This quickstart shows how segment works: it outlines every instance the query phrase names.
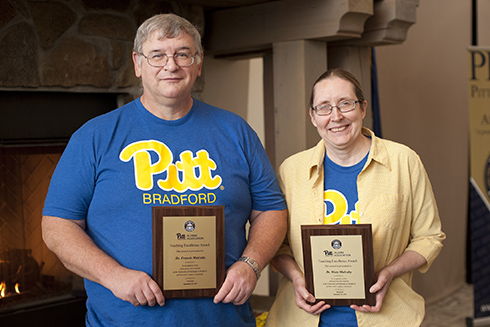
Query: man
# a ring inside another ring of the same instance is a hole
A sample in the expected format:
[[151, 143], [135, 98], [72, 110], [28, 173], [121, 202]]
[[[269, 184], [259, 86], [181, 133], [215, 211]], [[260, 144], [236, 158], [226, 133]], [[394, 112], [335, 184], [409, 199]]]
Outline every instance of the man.
[[[46, 243], [68, 269], [83, 277], [88, 295], [86, 325], [93, 326], [255, 326], [255, 320], [248, 299], [256, 285], [258, 276], [277, 250], [286, 233], [286, 207], [272, 168], [256, 135], [248, 125], [236, 115], [191, 98], [192, 85], [201, 73], [203, 54], [199, 32], [187, 21], [173, 14], [153, 16], [141, 25], [136, 35], [133, 56], [136, 75], [141, 78], [143, 89], [142, 97], [108, 114], [93, 119], [74, 133], [54, 173], [43, 212], [43, 236]], [[152, 277], [152, 207], [167, 205], [225, 205], [225, 281], [214, 298], [192, 299], [165, 299], [161, 290]], [[248, 241], [245, 236], [245, 225], [248, 220], [251, 224]]]

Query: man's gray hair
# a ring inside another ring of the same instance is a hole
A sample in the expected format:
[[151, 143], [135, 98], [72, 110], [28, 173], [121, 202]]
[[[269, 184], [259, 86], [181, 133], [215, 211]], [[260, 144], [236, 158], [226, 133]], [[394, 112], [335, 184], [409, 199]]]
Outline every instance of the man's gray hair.
[[201, 36], [196, 27], [187, 20], [175, 14], [160, 14], [152, 17], [143, 22], [138, 29], [135, 37], [133, 51], [138, 54], [142, 54], [142, 46], [152, 33], [156, 31], [159, 33], [157, 38], [173, 38], [182, 36], [182, 33], [186, 33], [191, 36], [194, 41], [194, 46], [198, 54], [197, 62], [199, 63], [201, 59], [201, 52], [203, 51], [201, 43]]

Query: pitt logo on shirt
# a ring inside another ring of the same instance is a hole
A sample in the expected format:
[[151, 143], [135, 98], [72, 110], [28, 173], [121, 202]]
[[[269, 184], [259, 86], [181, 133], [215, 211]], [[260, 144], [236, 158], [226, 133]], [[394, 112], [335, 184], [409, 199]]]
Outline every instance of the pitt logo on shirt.
[[[122, 150], [119, 157], [121, 161], [126, 162], [133, 160], [134, 165], [135, 183], [137, 188], [144, 191], [152, 190], [154, 186], [153, 177], [158, 174], [167, 173], [166, 179], [157, 179], [157, 186], [164, 191], [175, 191], [181, 193], [189, 190], [196, 191], [205, 188], [211, 190], [218, 188], [221, 185], [222, 179], [219, 175], [212, 176], [212, 171], [216, 169], [216, 164], [209, 156], [207, 150], [199, 150], [194, 157], [191, 151], [184, 151], [179, 155], [180, 161], [173, 163], [173, 155], [169, 148], [162, 142], [155, 140], [144, 140], [129, 144]], [[151, 153], [154, 152], [159, 156], [157, 162], [152, 162]], [[196, 171], [200, 171], [198, 177]]]
[[[324, 191], [324, 224], [354, 224], [359, 223], [359, 200], [355, 204], [355, 209], [348, 213], [348, 202], [344, 194], [336, 190], [329, 189]], [[331, 202], [332, 208], [329, 213], [327, 202]]]

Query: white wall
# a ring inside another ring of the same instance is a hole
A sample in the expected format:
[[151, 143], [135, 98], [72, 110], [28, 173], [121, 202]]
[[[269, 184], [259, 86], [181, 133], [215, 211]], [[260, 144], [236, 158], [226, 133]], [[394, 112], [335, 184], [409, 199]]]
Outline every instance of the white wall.
[[247, 121], [257, 133], [264, 145], [264, 117], [263, 94], [262, 59], [238, 60], [214, 59], [213, 57], [205, 56], [203, 67], [204, 89], [201, 96], [204, 101], [215, 106], [231, 111], [239, 115]]
[[417, 151], [425, 165], [433, 186], [447, 240], [440, 256], [426, 275], [416, 273], [414, 279], [414, 288], [430, 302], [453, 291], [463, 284], [465, 279], [465, 264], [468, 176], [468, 70], [467, 47], [471, 42], [471, 1], [421, 0], [417, 12], [417, 23], [409, 29], [407, 41], [400, 45], [377, 47], [376, 54], [383, 137], [404, 143]]

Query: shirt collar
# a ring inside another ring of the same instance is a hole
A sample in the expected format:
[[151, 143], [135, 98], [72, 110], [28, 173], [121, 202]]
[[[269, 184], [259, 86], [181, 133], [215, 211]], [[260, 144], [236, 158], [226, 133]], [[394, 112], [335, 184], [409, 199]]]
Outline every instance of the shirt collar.
[[369, 136], [371, 139], [371, 147], [370, 152], [366, 166], [366, 167], [370, 164], [371, 160], [377, 162], [382, 165], [386, 166], [391, 171], [391, 166], [388, 152], [385, 145], [380, 138], [376, 137], [374, 133], [370, 129], [363, 127], [362, 131], [363, 135]]
[[[388, 152], [385, 145], [382, 143], [380, 138], [376, 137], [374, 133], [370, 129], [363, 127], [362, 130], [362, 134], [371, 138], [371, 146], [369, 155], [367, 161], [365, 168], [372, 162], [370, 161], [375, 161], [385, 166], [389, 169], [391, 169], [390, 161]], [[323, 169], [323, 164], [325, 153], [325, 144], [322, 138], [313, 149], [313, 151], [309, 165], [309, 179], [317, 178], [321, 177]]]

